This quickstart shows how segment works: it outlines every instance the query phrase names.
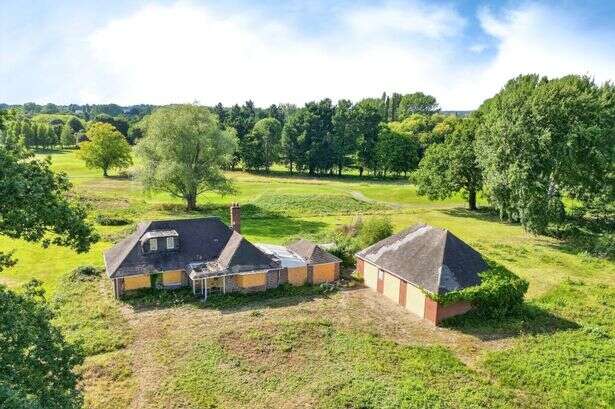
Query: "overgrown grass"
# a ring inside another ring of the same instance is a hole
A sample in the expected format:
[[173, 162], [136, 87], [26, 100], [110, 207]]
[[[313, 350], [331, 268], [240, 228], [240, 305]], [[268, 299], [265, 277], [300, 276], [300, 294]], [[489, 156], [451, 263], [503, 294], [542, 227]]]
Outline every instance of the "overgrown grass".
[[374, 335], [350, 333], [338, 330], [332, 322], [319, 319], [280, 322], [264, 330], [253, 328], [245, 331], [239, 330], [224, 334], [216, 342], [204, 341], [188, 356], [177, 372], [159, 392], [160, 407], [184, 408], [193, 407], [245, 408], [272, 406], [285, 402], [285, 406], [305, 406], [325, 408], [391, 408], [414, 407], [445, 408], [449, 407], [480, 408], [518, 407], [517, 399], [511, 391], [496, 387], [468, 368], [444, 348], [401, 345]]
[[309, 298], [323, 297], [338, 290], [338, 286], [331, 284], [295, 286], [287, 284], [269, 290], [250, 293], [235, 292], [224, 294], [218, 292], [209, 294], [206, 301], [199, 296], [195, 296], [189, 288], [175, 289], [177, 290], [155, 289], [151, 288], [132, 291], [125, 295], [122, 300], [137, 309], [160, 308], [168, 308], [183, 305], [189, 305], [201, 308], [226, 310], [233, 309], [260, 302], [265, 302], [271, 305], [275, 305], [277, 300], [291, 298], [300, 298], [304, 301]]
[[486, 368], [507, 386], [524, 390], [535, 395], [537, 406], [559, 408], [611, 408], [615, 406], [615, 289], [602, 285], [589, 286], [577, 281], [567, 281], [537, 301], [536, 305], [577, 324], [581, 328], [549, 333], [531, 335], [521, 338], [512, 349], [488, 354], [485, 363]]
[[85, 392], [84, 409], [122, 409], [131, 407], [133, 396], [137, 386], [137, 381], [133, 375], [131, 358], [130, 353], [123, 351], [116, 351], [114, 352], [88, 357], [84, 363], [77, 370], [81, 377], [81, 387]]
[[81, 348], [87, 356], [116, 350], [126, 346], [132, 339], [132, 333], [130, 327], [121, 312], [119, 304], [114, 300], [110, 293], [109, 283], [106, 277], [100, 277], [100, 270], [97, 275], [85, 275], [74, 272], [68, 274], [61, 280], [52, 302], [52, 306], [56, 314], [53, 323], [61, 329], [66, 339]]
[[338, 194], [264, 194], [253, 202], [257, 206], [262, 208], [270, 212], [279, 213], [291, 216], [314, 215], [347, 214], [351, 214], [362, 213], [375, 210], [384, 210], [385, 206], [372, 203], [362, 202], [348, 195]]

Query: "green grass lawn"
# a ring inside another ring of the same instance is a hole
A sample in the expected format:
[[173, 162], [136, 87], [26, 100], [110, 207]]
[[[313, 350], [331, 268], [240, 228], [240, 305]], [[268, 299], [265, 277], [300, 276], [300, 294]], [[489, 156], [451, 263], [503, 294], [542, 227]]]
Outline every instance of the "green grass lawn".
[[[615, 407], [615, 329], [615, 262], [594, 257], [552, 238], [530, 235], [517, 225], [502, 223], [489, 212], [467, 212], [463, 198], [432, 202], [417, 195], [415, 187], [403, 180], [384, 181], [360, 179], [354, 175], [320, 178], [289, 176], [276, 167], [270, 174], [230, 172], [238, 193], [224, 197], [206, 193], [199, 198], [200, 210], [188, 213], [180, 200], [163, 193], [146, 194], [136, 180], [118, 176], [103, 179], [99, 172], [86, 169], [73, 150], [51, 155], [53, 169], [68, 172], [76, 195], [90, 207], [92, 222], [97, 214], [128, 219], [128, 226], [96, 226], [103, 239], [87, 253], [79, 254], [65, 248], [41, 246], [0, 236], [0, 249], [14, 251], [19, 264], [0, 273], [0, 281], [14, 288], [33, 278], [42, 279], [51, 299], [56, 298], [57, 322], [69, 340], [82, 346], [89, 356], [80, 370], [88, 408], [152, 407], [208, 407], [427, 407], [450, 408], [515, 407], [569, 407], [600, 408]], [[138, 220], [216, 215], [227, 221], [230, 202], [242, 203], [242, 233], [255, 242], [283, 243], [295, 237], [319, 238], [326, 232], [359, 216], [388, 215], [397, 231], [414, 223], [426, 223], [446, 228], [496, 262], [529, 281], [528, 304], [522, 315], [497, 322], [466, 319], [453, 321], [444, 329], [433, 330], [363, 290], [348, 290], [324, 296], [312, 291], [283, 292], [203, 308], [198, 302], [144, 305], [112, 301], [106, 279], [66, 283], [66, 273], [82, 264], [103, 265], [102, 252], [128, 233]]]

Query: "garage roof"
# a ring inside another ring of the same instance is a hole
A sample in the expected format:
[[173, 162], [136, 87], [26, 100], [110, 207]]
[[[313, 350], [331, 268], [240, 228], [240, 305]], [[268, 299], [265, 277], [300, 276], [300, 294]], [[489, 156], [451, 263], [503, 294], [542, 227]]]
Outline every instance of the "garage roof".
[[395, 235], [389, 237], [359, 252], [358, 257], [374, 265], [399, 277], [412, 284], [435, 294], [442, 294], [480, 284], [481, 280], [478, 273], [489, 268], [478, 252], [447, 230], [433, 227], [428, 225], [420, 224], [411, 227]]

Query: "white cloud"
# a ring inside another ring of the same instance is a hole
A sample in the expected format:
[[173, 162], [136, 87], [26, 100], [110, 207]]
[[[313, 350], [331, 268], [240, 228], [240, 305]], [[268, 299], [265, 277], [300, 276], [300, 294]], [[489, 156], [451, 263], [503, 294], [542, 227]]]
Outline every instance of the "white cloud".
[[411, 2], [404, 4], [392, 4], [366, 7], [351, 11], [345, 17], [346, 22], [352, 26], [357, 32], [372, 33], [384, 33], [394, 31], [434, 38], [449, 37], [459, 34], [466, 24], [466, 20], [462, 17], [452, 7], [432, 5], [428, 3]]
[[[221, 101], [226, 104], [239, 103], [251, 98], [259, 105], [281, 102], [301, 103], [325, 97], [358, 99], [363, 97], [380, 95], [383, 90], [431, 90], [426, 80], [447, 75], [439, 67], [446, 67], [450, 46], [441, 47], [437, 52], [427, 46], [428, 41], [417, 45], [402, 44], [392, 39], [357, 39], [362, 35], [352, 25], [331, 31], [326, 38], [310, 39], [288, 26], [276, 21], [273, 17], [246, 13], [230, 16], [216, 14], [206, 7], [179, 3], [171, 6], [150, 6], [128, 17], [115, 20], [90, 36], [91, 51], [99, 68], [115, 78], [102, 89], [97, 85], [81, 92], [124, 103], [144, 101], [154, 103], [185, 102], [197, 100], [207, 105]], [[432, 23], [426, 33], [441, 31]]]
[[[215, 12], [211, 7], [185, 2], [163, 5], [150, 5], [94, 28], [85, 22], [76, 27], [61, 25], [61, 31], [46, 48], [34, 41], [19, 41], [19, 31], [0, 45], [0, 56], [7, 64], [0, 64], [0, 102], [52, 101], [58, 103], [148, 103], [161, 104], [198, 101], [204, 104], [214, 104], [220, 101], [228, 105], [252, 99], [260, 106], [281, 102], [302, 103], [326, 97], [358, 99], [368, 96], [379, 96], [383, 91], [410, 92], [419, 90], [435, 95], [444, 109], [472, 109], [499, 90], [507, 80], [522, 73], [537, 72], [552, 77], [572, 73], [592, 74], [600, 81], [613, 78], [615, 67], [614, 31], [588, 31], [579, 26], [579, 17], [539, 6], [522, 7], [498, 13], [483, 8], [478, 15], [484, 35], [473, 37], [465, 19], [448, 5], [435, 6], [415, 0], [409, 4], [392, 3], [379, 7], [362, 7], [346, 10], [332, 9], [325, 30], [306, 30], [307, 21], [245, 9], [233, 13]], [[23, 46], [14, 51], [1, 45], [14, 43]]]
[[484, 30], [498, 41], [496, 56], [484, 70], [483, 75], [487, 82], [484, 88], [493, 89], [503, 86], [505, 81], [520, 74], [529, 73], [537, 73], [551, 77], [556, 77], [572, 73], [592, 75], [598, 82], [615, 78], [615, 48], [612, 40], [615, 33], [594, 32], [580, 26], [575, 16], [567, 15], [550, 8], [535, 5], [509, 11], [498, 17], [486, 8], [479, 13], [479, 19]]

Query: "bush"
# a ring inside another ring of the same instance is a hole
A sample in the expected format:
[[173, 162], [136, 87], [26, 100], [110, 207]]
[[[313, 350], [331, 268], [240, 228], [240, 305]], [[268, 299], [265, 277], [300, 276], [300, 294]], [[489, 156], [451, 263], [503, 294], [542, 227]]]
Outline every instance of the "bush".
[[114, 217], [106, 215], [104, 215], [98, 214], [95, 219], [98, 224], [105, 226], [120, 226], [127, 225], [132, 223], [132, 220], [126, 218], [118, 217]]
[[96, 278], [101, 276], [102, 270], [96, 267], [87, 265], [88, 266], [82, 266], [78, 267], [70, 272], [69, 275], [70, 279], [83, 281], [92, 280]]
[[467, 288], [457, 291], [450, 292], [443, 295], [436, 295], [428, 294], [429, 297], [442, 304], [450, 304], [462, 301], [470, 302], [475, 307], [477, 313], [486, 317], [494, 318], [506, 316], [517, 311], [523, 303], [524, 296], [527, 291], [529, 284], [526, 280], [522, 279], [504, 267], [493, 262], [489, 262], [490, 269], [479, 274], [481, 278], [481, 284], [477, 286]]
[[388, 217], [373, 217], [364, 222], [361, 227], [357, 236], [362, 246], [367, 247], [379, 241], [392, 235], [393, 231], [393, 227]]

